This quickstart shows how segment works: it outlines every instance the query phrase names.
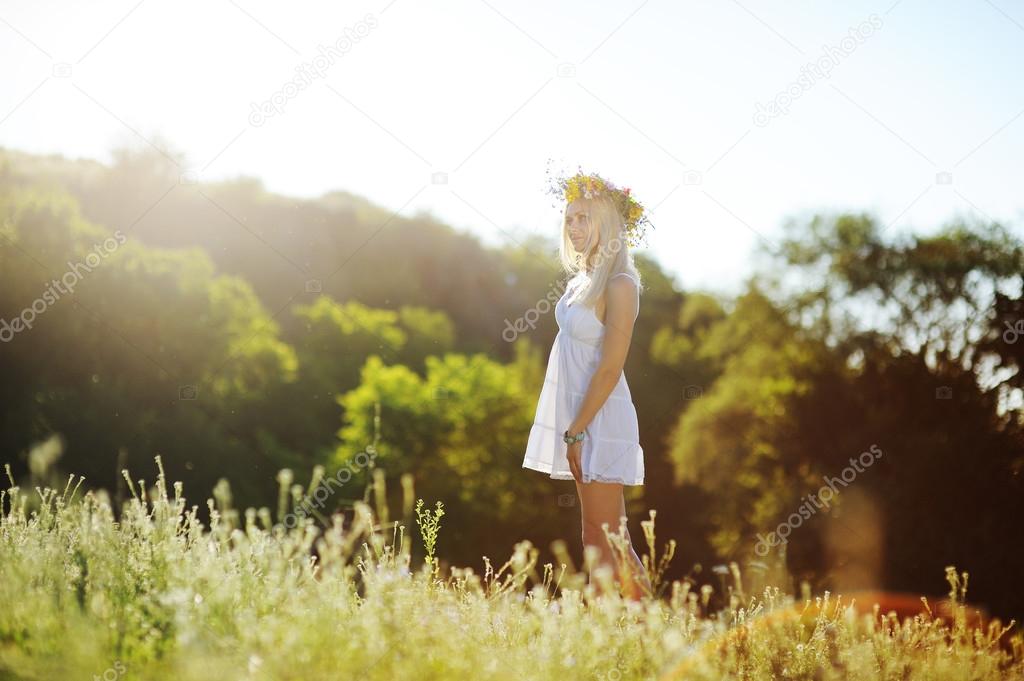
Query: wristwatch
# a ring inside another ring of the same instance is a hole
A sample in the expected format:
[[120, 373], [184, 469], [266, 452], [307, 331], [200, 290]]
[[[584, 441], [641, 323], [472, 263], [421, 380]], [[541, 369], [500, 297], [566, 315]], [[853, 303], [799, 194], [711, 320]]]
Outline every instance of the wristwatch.
[[573, 444], [580, 441], [584, 440], [584, 430], [574, 436], [570, 436], [568, 430], [566, 430], [563, 435], [563, 441], [567, 444]]

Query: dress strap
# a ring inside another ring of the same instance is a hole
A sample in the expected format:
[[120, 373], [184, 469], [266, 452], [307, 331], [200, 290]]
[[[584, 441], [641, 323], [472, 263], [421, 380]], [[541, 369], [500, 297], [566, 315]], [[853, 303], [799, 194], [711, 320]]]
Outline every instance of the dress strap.
[[635, 278], [631, 273], [625, 272], [620, 272], [610, 277], [613, 278], [624, 275], [629, 277], [635, 282], [633, 283], [637, 283]]

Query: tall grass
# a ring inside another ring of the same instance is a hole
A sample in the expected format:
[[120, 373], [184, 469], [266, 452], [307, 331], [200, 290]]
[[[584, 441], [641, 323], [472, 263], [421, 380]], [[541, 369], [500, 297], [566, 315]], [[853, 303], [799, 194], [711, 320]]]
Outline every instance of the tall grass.
[[[989, 679], [1024, 678], [1024, 648], [1018, 636], [1010, 652], [999, 647], [1000, 630], [971, 631], [961, 619], [951, 629], [926, 616], [901, 622], [858, 615], [833, 597], [818, 598], [800, 613], [792, 599], [770, 586], [753, 598], [744, 592], [738, 571], [731, 571], [725, 609], [710, 613], [710, 587], [697, 594], [684, 582], [665, 583], [664, 596], [637, 602], [597, 592], [557, 545], [560, 565], [538, 565], [538, 550], [526, 541], [515, 544], [511, 559], [495, 570], [488, 561], [483, 575], [462, 567], [442, 575], [433, 551], [444, 507], [429, 512], [417, 503], [417, 522], [426, 560], [413, 569], [409, 529], [386, 519], [386, 510], [358, 501], [349, 522], [335, 515], [325, 529], [306, 516], [290, 530], [279, 519], [302, 494], [282, 475], [282, 502], [276, 523], [268, 509], [233, 510], [226, 483], [207, 501], [209, 524], [201, 524], [197, 506], [188, 506], [179, 482], [169, 493], [159, 458], [155, 485], [126, 478], [132, 495], [117, 517], [104, 491], [79, 493], [71, 478], [64, 489], [20, 490], [13, 482], [0, 498], [0, 679], [377, 679], [721, 679]], [[666, 563], [650, 554], [647, 563], [657, 585]], [[610, 571], [601, 568], [595, 578], [610, 588]], [[653, 550], [654, 515], [644, 529]], [[406, 508], [412, 508], [411, 485], [405, 482]]]

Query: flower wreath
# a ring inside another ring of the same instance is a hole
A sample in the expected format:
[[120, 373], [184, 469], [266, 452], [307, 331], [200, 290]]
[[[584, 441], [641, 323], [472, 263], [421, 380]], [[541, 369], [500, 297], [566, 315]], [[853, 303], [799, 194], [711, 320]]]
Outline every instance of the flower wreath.
[[645, 213], [643, 205], [633, 197], [629, 187], [621, 189], [596, 173], [584, 173], [580, 167], [575, 175], [567, 177], [563, 175], [552, 178], [549, 168], [548, 192], [567, 203], [582, 198], [589, 199], [605, 195], [609, 196], [613, 201], [624, 221], [626, 239], [631, 247], [637, 247], [646, 237], [646, 229], [653, 226]]

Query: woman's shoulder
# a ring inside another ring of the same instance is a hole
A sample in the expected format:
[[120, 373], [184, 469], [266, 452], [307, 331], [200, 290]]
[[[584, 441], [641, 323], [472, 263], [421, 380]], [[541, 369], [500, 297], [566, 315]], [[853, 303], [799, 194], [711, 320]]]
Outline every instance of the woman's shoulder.
[[639, 299], [641, 286], [636, 276], [631, 273], [625, 272], [621, 272], [614, 275], [608, 279], [607, 284], [606, 291], [610, 297], [613, 296], [623, 300], [634, 299]]
[[[640, 291], [640, 278], [632, 272], [623, 271], [616, 274], [612, 274], [608, 279], [608, 286], [621, 287], [625, 289], [635, 288], [638, 294]], [[631, 282], [634, 286], [629, 286]]]
[[609, 278], [607, 285], [606, 303], [613, 300], [617, 301], [614, 305], [625, 307], [635, 306], [634, 321], [639, 313], [640, 285], [634, 274], [627, 272], [621, 272]]

